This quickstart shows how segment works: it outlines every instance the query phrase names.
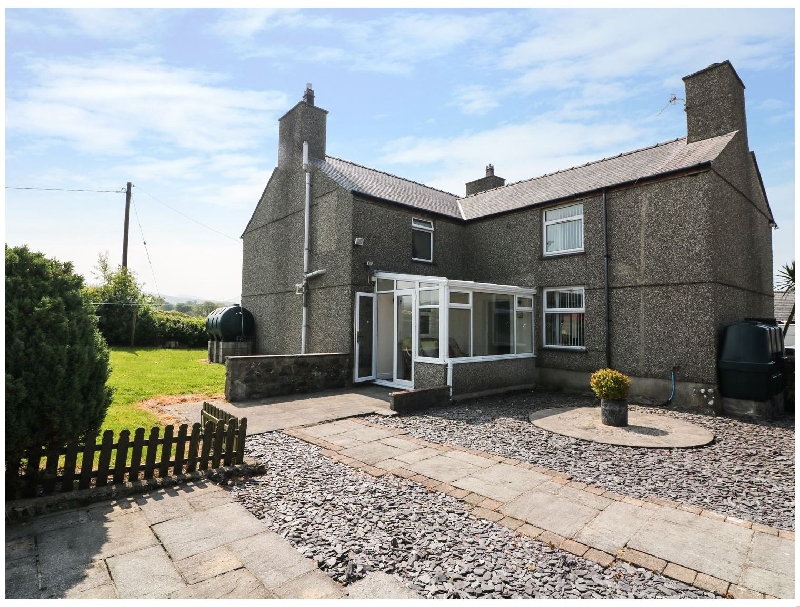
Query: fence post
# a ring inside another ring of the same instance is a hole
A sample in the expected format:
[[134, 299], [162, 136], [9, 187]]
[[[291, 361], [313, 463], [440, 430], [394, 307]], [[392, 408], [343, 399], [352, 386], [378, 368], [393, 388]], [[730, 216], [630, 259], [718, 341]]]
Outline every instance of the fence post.
[[104, 430], [101, 447], [96, 480], [96, 486], [101, 487], [107, 485], [111, 458], [111, 453], [113, 445], [113, 430]]
[[28, 461], [26, 469], [25, 480], [25, 485], [23, 489], [23, 497], [36, 497], [37, 487], [39, 476], [39, 467], [42, 455], [42, 446], [30, 448], [27, 452], [27, 457]]
[[57, 480], [58, 461], [60, 454], [60, 447], [56, 444], [51, 444], [46, 447], [45, 456], [45, 476], [43, 484], [43, 492], [48, 495], [54, 493]]
[[164, 433], [163, 444], [161, 452], [161, 461], [159, 469], [159, 478], [163, 478], [167, 476], [170, 463], [170, 458], [172, 450], [173, 426], [170, 425], [165, 427]]
[[223, 442], [225, 427], [223, 420], [218, 420], [216, 424], [213, 447], [212, 464], [212, 468], [216, 468], [219, 467], [222, 453]]
[[154, 473], [155, 460], [156, 458], [159, 433], [159, 427], [152, 427], [147, 445], [147, 450], [145, 462], [144, 478], [149, 479], [153, 477]]
[[224, 452], [224, 458], [223, 462], [225, 466], [230, 466], [234, 457], [234, 450], [237, 426], [237, 419], [234, 417], [228, 421], [226, 432]]
[[192, 428], [187, 465], [187, 473], [194, 472], [197, 465], [201, 427], [200, 423], [194, 423]]
[[66, 492], [73, 490], [73, 485], [76, 471], [78, 448], [78, 441], [73, 439], [67, 442], [61, 491]]
[[94, 459], [94, 454], [96, 450], [96, 436], [93, 434], [86, 436], [82, 459], [79, 487], [81, 489], [89, 488], [91, 481]]
[[188, 424], [180, 424], [176, 444], [175, 462], [174, 465], [173, 474], [178, 475], [182, 474], [183, 472], [184, 455], [186, 450], [187, 434]]
[[244, 459], [244, 449], [247, 426], [247, 418], [245, 417], [240, 420], [238, 432], [238, 437], [236, 449], [236, 463], [243, 463]]
[[205, 426], [202, 441], [202, 448], [199, 465], [200, 470], [205, 470], [208, 468], [209, 460], [209, 455], [212, 445], [215, 426], [213, 422], [208, 421]]
[[126, 429], [120, 432], [117, 446], [113, 480], [114, 483], [122, 483], [124, 479], [124, 476], [127, 463], [127, 456], [129, 445], [130, 431]]
[[128, 481], [133, 482], [137, 481], [141, 465], [141, 458], [145, 440], [144, 437], [145, 430], [143, 427], [139, 427], [135, 430], [130, 467], [128, 473]]

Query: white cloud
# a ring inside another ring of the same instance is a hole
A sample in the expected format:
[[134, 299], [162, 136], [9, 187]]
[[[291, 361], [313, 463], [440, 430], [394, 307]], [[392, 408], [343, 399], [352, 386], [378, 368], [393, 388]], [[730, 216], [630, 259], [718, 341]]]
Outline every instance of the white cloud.
[[498, 91], [479, 85], [472, 85], [459, 88], [455, 91], [456, 99], [453, 103], [465, 114], [480, 115], [488, 113], [490, 110], [500, 105]]
[[276, 132], [276, 116], [286, 108], [288, 101], [283, 93], [227, 88], [218, 84], [222, 79], [221, 75], [194, 70], [170, 67], [158, 60], [147, 60], [131, 57], [86, 59], [78, 61], [32, 61], [27, 66], [34, 79], [33, 83], [20, 90], [8, 91], [7, 110], [7, 129], [12, 133], [17, 132], [64, 141], [80, 150], [113, 155], [131, 155], [133, 143], [146, 143], [203, 152], [214, 152], [254, 147], [266, 136]]

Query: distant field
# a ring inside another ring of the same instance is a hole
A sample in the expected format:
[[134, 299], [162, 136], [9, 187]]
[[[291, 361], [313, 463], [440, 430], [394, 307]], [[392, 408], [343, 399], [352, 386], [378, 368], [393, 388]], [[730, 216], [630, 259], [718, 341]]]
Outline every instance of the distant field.
[[154, 414], [141, 408], [136, 404], [158, 396], [190, 394], [214, 395], [224, 393], [225, 365], [206, 363], [207, 351], [203, 349], [116, 348], [111, 348], [111, 359], [112, 372], [108, 383], [116, 390], [102, 429], [113, 429], [116, 437], [122, 429], [133, 430], [140, 426], [147, 428], [163, 425]]

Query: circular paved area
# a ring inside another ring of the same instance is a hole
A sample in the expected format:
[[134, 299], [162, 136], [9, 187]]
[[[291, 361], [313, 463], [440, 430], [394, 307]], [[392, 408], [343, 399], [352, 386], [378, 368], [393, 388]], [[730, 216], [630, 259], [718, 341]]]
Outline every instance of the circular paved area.
[[699, 426], [675, 418], [638, 412], [629, 409], [627, 428], [602, 425], [600, 407], [570, 407], [545, 409], [530, 413], [530, 420], [538, 427], [562, 435], [601, 443], [635, 447], [658, 448], [681, 448], [702, 446], [711, 443], [714, 438], [713, 433]]

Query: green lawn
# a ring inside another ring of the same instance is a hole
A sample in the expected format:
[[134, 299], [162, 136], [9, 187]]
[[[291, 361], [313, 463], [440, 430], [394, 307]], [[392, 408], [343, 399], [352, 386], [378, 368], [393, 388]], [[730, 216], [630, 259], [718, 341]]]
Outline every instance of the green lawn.
[[125, 348], [113, 347], [110, 356], [112, 371], [108, 384], [115, 389], [113, 400], [103, 425], [103, 429], [113, 429], [116, 437], [122, 429], [133, 430], [141, 425], [147, 429], [157, 425], [163, 426], [155, 415], [138, 407], [137, 403], [162, 395], [201, 394], [210, 396], [224, 392], [225, 365], [206, 363], [207, 351], [203, 349]]

